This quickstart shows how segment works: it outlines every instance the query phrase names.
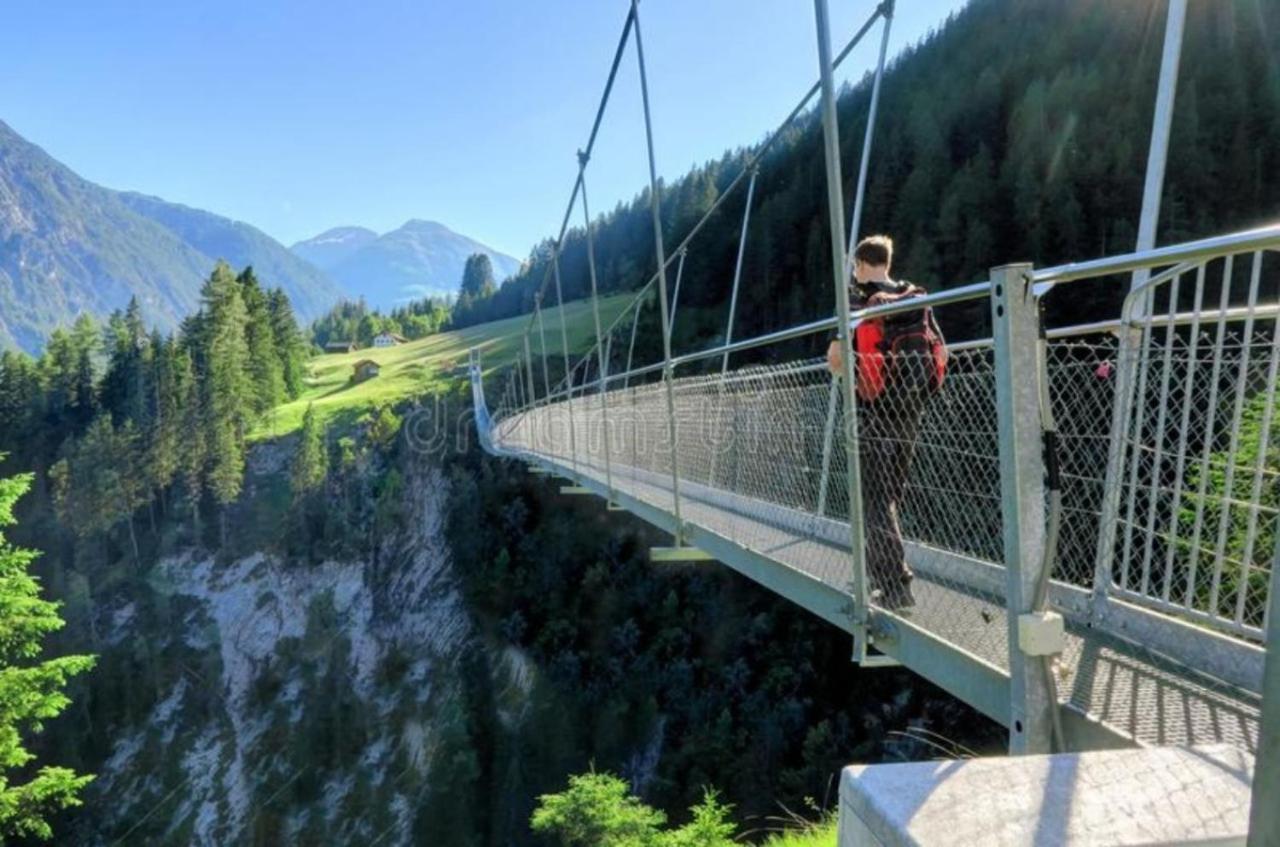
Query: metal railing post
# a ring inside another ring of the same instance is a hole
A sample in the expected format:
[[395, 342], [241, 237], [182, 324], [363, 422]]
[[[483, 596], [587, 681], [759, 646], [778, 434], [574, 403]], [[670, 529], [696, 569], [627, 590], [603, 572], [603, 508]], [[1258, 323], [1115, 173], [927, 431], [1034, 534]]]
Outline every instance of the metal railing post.
[[658, 180], [656, 170], [650, 106], [637, 0], [632, 0], [632, 13], [644, 118], [650, 182], [651, 208], [659, 279], [658, 286], [664, 357], [663, 377], [665, 388], [672, 469], [673, 513], [676, 528], [675, 539], [677, 547], [684, 543], [684, 529], [681, 514], [678, 438], [675, 411], [671, 346], [671, 330], [667, 296], [666, 258], [661, 216]]
[[[1126, 441], [1133, 395], [1140, 366], [1139, 355], [1143, 348], [1141, 332], [1126, 324], [1122, 329], [1117, 350], [1115, 404], [1113, 408], [1108, 465], [1104, 485], [1104, 497], [1095, 562], [1093, 593], [1091, 599], [1091, 616], [1096, 620], [1104, 616], [1114, 575], [1113, 563], [1121, 492], [1120, 476], [1125, 469]], [[1164, 177], [1187, 0], [1171, 0], [1167, 15], [1160, 75], [1157, 89], [1136, 246], [1137, 252], [1154, 248]], [[1131, 273], [1130, 292], [1142, 289], [1150, 275], [1150, 267], [1143, 266]], [[1150, 308], [1147, 298], [1138, 302], [1139, 317], [1145, 316]]]
[[[606, 487], [609, 502], [613, 502], [614, 496], [609, 438], [608, 393], [607, 377], [608, 371], [598, 300], [598, 288], [593, 239], [593, 229], [589, 209], [585, 179], [585, 170], [588, 159], [585, 153], [579, 151], [580, 179], [591, 293], [591, 298], [599, 366], [599, 394], [602, 418], [601, 430], [606, 480]], [[588, 434], [588, 449], [590, 449], [590, 434]]]
[[[860, 229], [875, 124], [893, 14], [894, 0], [886, 0], [877, 11], [884, 19], [876, 72], [874, 78], [855, 192], [854, 205], [850, 223], [844, 270], [846, 280], [852, 271], [851, 262]], [[834, 379], [829, 392], [816, 514], [822, 517], [825, 513], [829, 487], [830, 465], [836, 411], [839, 391]]]
[[549, 371], [547, 359], [547, 348], [545, 338], [545, 326], [541, 307], [542, 293], [538, 292], [535, 296], [535, 314], [539, 333], [544, 389], [544, 400], [549, 401], [551, 392], [549, 378]]
[[552, 255], [553, 275], [561, 321], [562, 356], [565, 373], [566, 397], [566, 405], [569, 423], [569, 444], [571, 463], [575, 479], [578, 471], [577, 458], [576, 436], [573, 405], [572, 376], [569, 360], [569, 348], [567, 336], [567, 316], [563, 298], [559, 261], [559, 253], [558, 248]]
[[533, 370], [533, 360], [531, 355], [529, 334], [526, 332], [523, 337], [524, 354], [526, 365], [527, 388], [528, 404], [531, 407], [536, 401], [536, 397]]
[[999, 449], [1011, 701], [1009, 726], [1011, 754], [1050, 753], [1054, 702], [1041, 660], [1024, 654], [1019, 647], [1019, 617], [1034, 611], [1037, 588], [1044, 565], [1045, 531], [1045, 488], [1037, 348], [1040, 326], [1037, 298], [1032, 294], [1030, 264], [1013, 264], [991, 270], [991, 296]]
[[1267, 618], [1266, 655], [1262, 687], [1262, 708], [1255, 762], [1247, 847], [1266, 847], [1280, 843], [1280, 803], [1275, 802], [1280, 795], [1280, 519], [1277, 519], [1275, 547], [1269, 583]]
[[820, 72], [821, 101], [832, 268], [838, 322], [837, 329], [842, 361], [840, 378], [843, 398], [848, 498], [852, 563], [854, 654], [857, 660], [865, 659], [867, 646], [868, 596], [863, 528], [863, 516], [857, 416], [854, 394], [854, 363], [850, 332], [851, 315], [849, 294], [846, 277], [845, 236], [839, 139], [831, 56], [829, 19], [826, 0], [814, 0]]

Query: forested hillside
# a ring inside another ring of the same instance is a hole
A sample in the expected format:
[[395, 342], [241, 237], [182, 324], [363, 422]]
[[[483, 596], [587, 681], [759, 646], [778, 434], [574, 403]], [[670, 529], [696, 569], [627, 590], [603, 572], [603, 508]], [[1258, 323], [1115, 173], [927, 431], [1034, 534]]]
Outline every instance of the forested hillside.
[[[885, 77], [872, 157], [863, 230], [890, 232], [897, 241], [896, 273], [935, 289], [977, 281], [992, 266], [1018, 260], [1043, 266], [1130, 250], [1134, 247], [1166, 4], [1099, 0], [974, 0], [935, 35], [897, 58]], [[1190, 3], [1158, 238], [1165, 244], [1246, 227], [1280, 216], [1280, 5], [1257, 0]], [[813, 115], [800, 129], [789, 132], [762, 162], [747, 246], [736, 338], [832, 314], [820, 126]], [[593, 236], [602, 289], [634, 290], [655, 272], [647, 192], [603, 215]], [[721, 308], [727, 301], [745, 193], [740, 187], [689, 246], [680, 303]], [[663, 187], [664, 232], [669, 249], [679, 242], [739, 171], [746, 150], [731, 151]], [[549, 240], [535, 249], [526, 268], [458, 321], [476, 321], [528, 311], [547, 271]], [[866, 81], [841, 95], [839, 106], [846, 198], [851, 203], [870, 94]], [[560, 263], [566, 299], [589, 292], [584, 233], [579, 227], [568, 234]], [[722, 319], [705, 328], [678, 321], [676, 331], [689, 344], [700, 334], [722, 332]], [[1057, 305], [1064, 319], [1095, 312], [1100, 304], [1079, 300]], [[949, 336], [962, 337], [972, 328], [948, 326]]]

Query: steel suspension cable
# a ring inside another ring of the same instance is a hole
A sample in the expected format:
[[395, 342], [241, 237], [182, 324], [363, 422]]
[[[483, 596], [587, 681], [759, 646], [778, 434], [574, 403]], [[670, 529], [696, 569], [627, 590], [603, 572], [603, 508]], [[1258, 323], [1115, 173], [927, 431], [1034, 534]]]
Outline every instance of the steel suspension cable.
[[534, 389], [533, 364], [530, 347], [530, 337], [527, 331], [523, 335], [523, 343], [526, 366], [528, 406], [532, 406], [536, 401], [536, 395]]
[[599, 370], [598, 377], [600, 384], [598, 394], [601, 405], [603, 449], [608, 498], [611, 503], [614, 498], [609, 438], [609, 424], [607, 392], [607, 365], [599, 307], [597, 272], [595, 261], [592, 224], [585, 181], [585, 172], [588, 159], [585, 152], [580, 152], [579, 156], [581, 193], [586, 240], [588, 265], [591, 289], [591, 302], [596, 335], [596, 347], [599, 357]]
[[[569, 349], [567, 331], [567, 316], [563, 298], [559, 260], [559, 251], [552, 256], [552, 264], [558, 305], [560, 313], [560, 325], [562, 345], [562, 355], [565, 371], [565, 379], [567, 394], [567, 405], [569, 424], [570, 450], [573, 469], [576, 476], [577, 470], [577, 453], [575, 425], [574, 421], [572, 372], [569, 364]], [[576, 182], [581, 186], [581, 178]]]
[[679, 258], [671, 303], [670, 332], [674, 333], [674, 323], [678, 307], [678, 301], [683, 273], [687, 253], [687, 249], [682, 249], [678, 251]]
[[666, 398], [668, 433], [671, 455], [673, 491], [673, 511], [676, 546], [684, 546], [684, 529], [681, 514], [678, 437], [675, 415], [674, 391], [671, 361], [671, 337], [667, 297], [665, 248], [661, 220], [660, 195], [654, 150], [651, 113], [640, 23], [638, 15], [638, 0], [632, 0], [631, 6], [643, 108], [650, 183], [650, 199], [659, 282], [658, 286], [664, 359], [663, 376]]
[[[741, 275], [744, 262], [745, 250], [755, 186], [758, 175], [758, 169], [753, 169], [748, 186], [731, 291], [731, 296], [726, 327], [725, 346], [732, 344]], [[724, 380], [727, 374], [730, 353], [727, 348], [722, 356], [721, 376], [717, 396], [717, 413], [723, 401]], [[710, 462], [709, 483], [714, 486], [716, 465], [720, 449], [713, 449]]]
[[545, 325], [541, 305], [542, 295], [540, 291], [535, 297], [535, 315], [539, 334], [544, 388], [544, 400], [550, 402], [551, 389], [549, 379], [549, 372], [547, 358], [547, 349], [545, 335]]
[[844, 271], [846, 280], [852, 269], [854, 249], [856, 245], [864, 207], [864, 200], [871, 152], [888, 44], [893, 17], [895, 0], [885, 0], [880, 9], [884, 19], [876, 72], [874, 78], [855, 193], [854, 205], [850, 223], [848, 246], [846, 252], [846, 266]]

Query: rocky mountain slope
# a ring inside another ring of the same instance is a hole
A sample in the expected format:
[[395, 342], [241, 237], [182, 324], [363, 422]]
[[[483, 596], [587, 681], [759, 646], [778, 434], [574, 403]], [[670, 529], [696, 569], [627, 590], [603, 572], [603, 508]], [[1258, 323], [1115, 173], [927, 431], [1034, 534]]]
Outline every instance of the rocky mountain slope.
[[0, 121], [0, 346], [38, 352], [49, 332], [85, 313], [102, 317], [137, 297], [148, 321], [169, 329], [197, 306], [199, 287], [219, 257], [239, 266], [253, 264], [264, 283], [285, 288], [302, 321], [319, 315], [339, 297], [339, 288], [321, 272], [254, 227], [219, 216], [145, 196], [114, 191], [87, 181]]

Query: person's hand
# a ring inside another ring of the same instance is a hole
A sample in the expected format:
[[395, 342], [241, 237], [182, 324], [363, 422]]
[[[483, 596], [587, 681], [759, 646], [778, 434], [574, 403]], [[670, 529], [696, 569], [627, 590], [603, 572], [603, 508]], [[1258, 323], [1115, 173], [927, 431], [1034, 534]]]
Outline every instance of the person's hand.
[[876, 291], [869, 296], [867, 300], [867, 306], [871, 307], [883, 305], [893, 302], [898, 298], [886, 292]]
[[833, 375], [838, 376], [841, 374], [843, 366], [840, 341], [838, 339], [830, 342], [827, 352], [827, 361], [829, 369]]

